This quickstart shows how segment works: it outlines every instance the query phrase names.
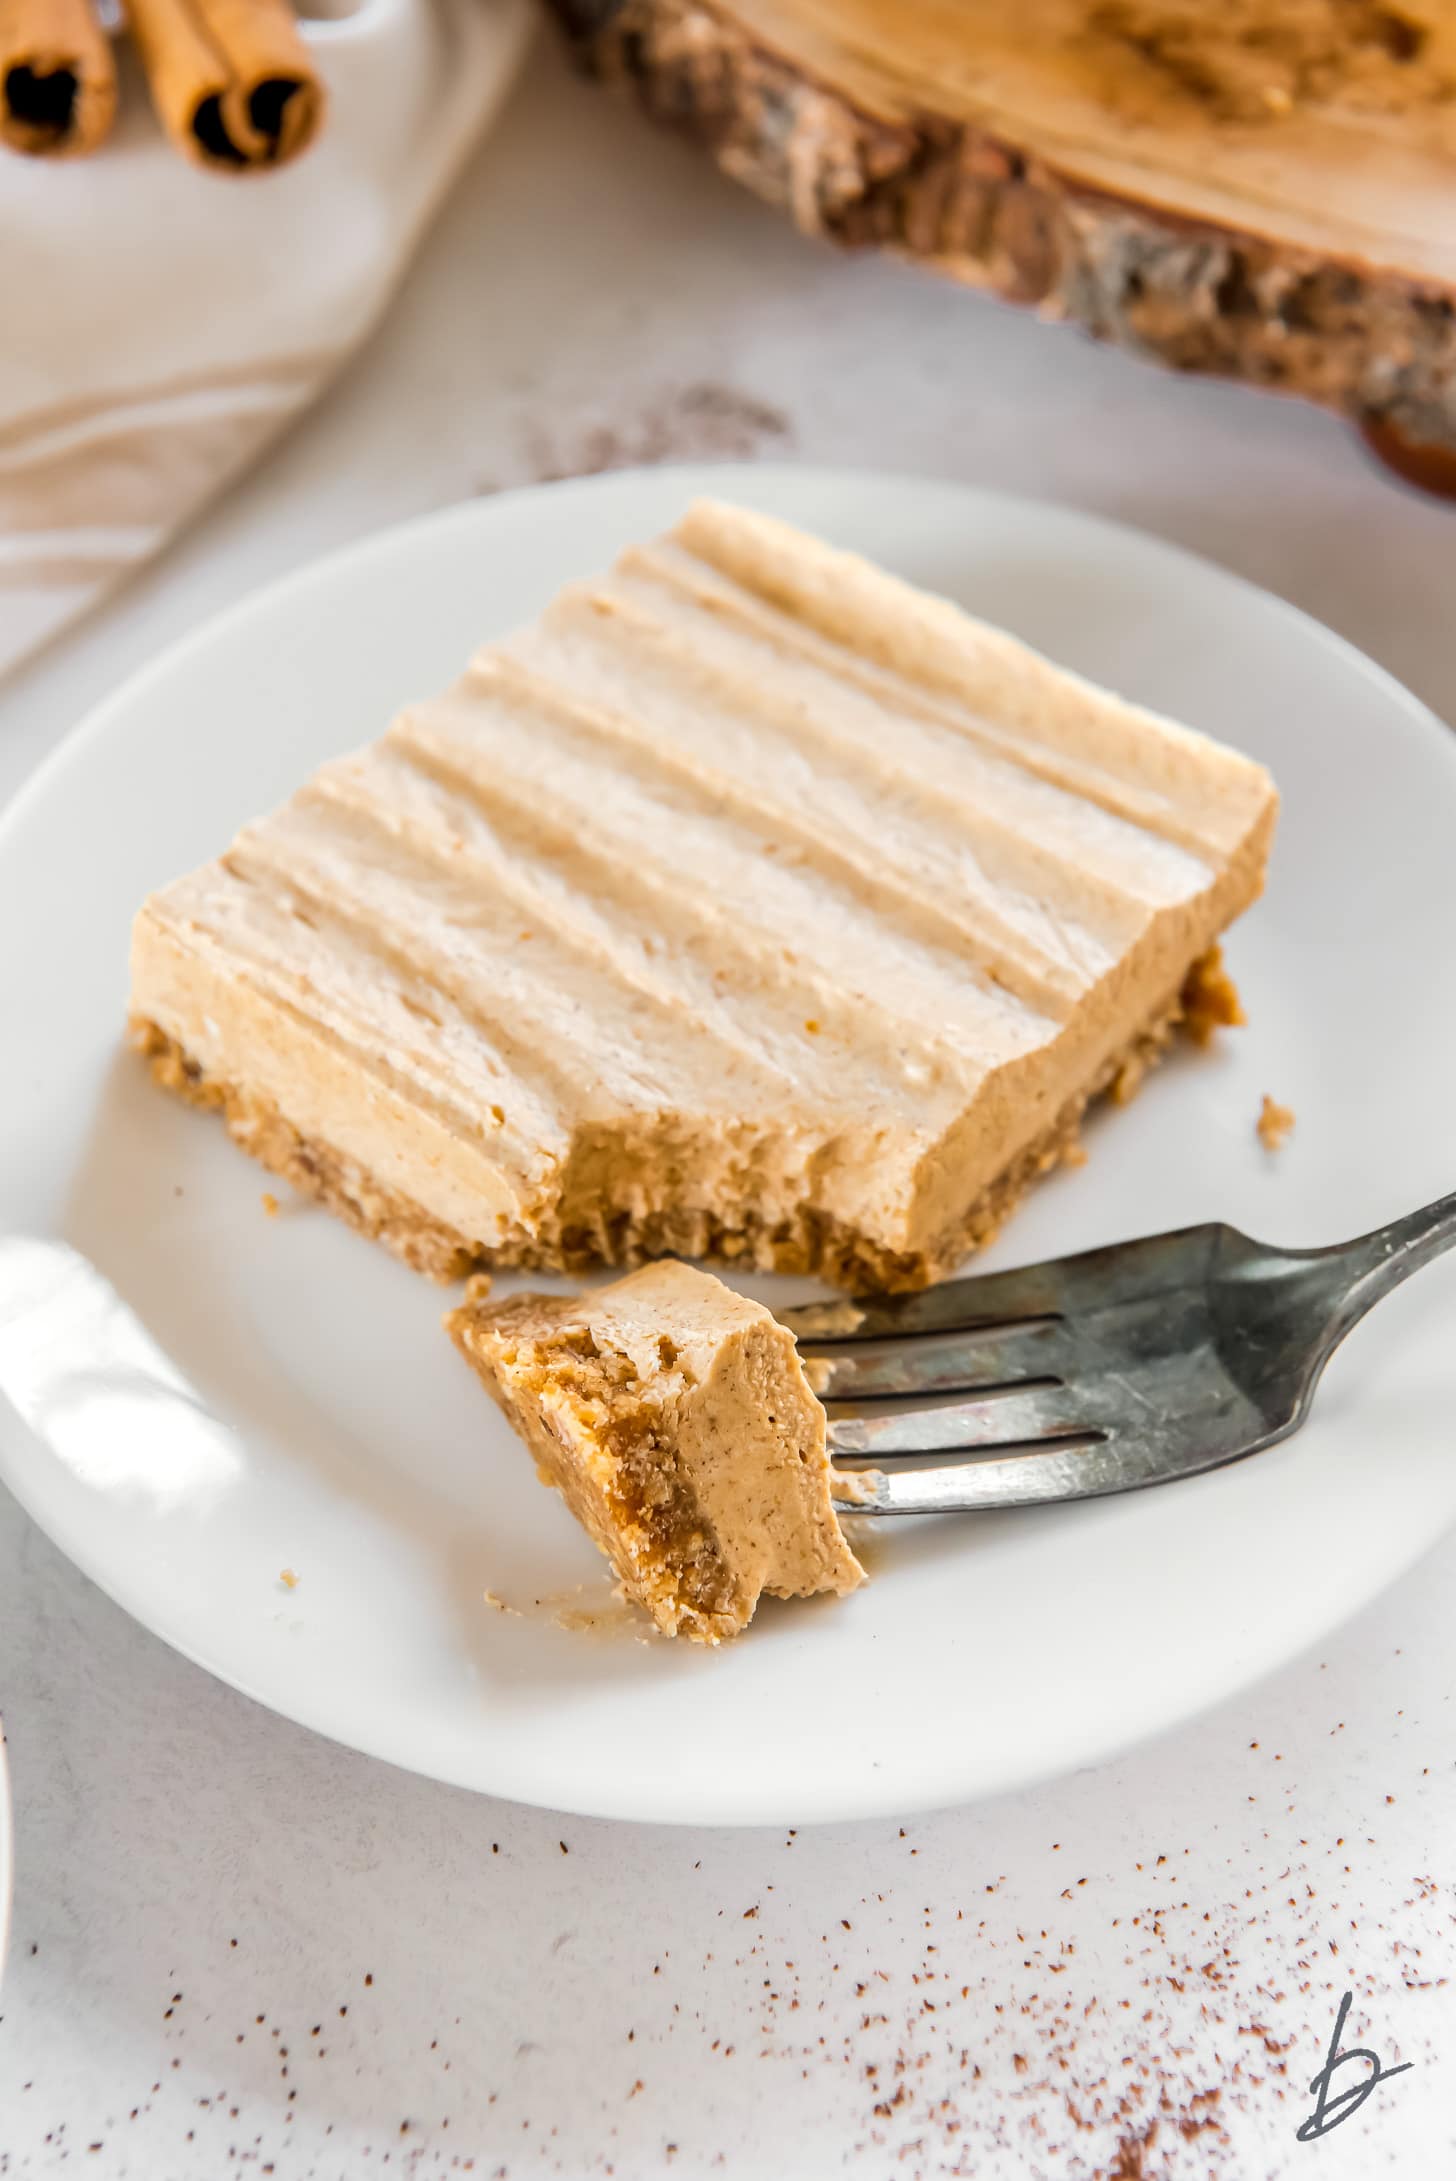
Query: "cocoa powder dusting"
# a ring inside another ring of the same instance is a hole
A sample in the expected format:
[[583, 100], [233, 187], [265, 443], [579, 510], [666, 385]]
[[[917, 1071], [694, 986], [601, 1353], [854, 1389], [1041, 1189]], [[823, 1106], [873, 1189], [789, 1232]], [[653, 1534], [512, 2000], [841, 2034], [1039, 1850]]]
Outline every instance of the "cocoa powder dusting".
[[755, 395], [715, 381], [696, 381], [638, 396], [624, 413], [581, 417], [571, 421], [528, 419], [519, 432], [519, 458], [506, 476], [481, 480], [476, 489], [484, 495], [522, 482], [543, 483], [637, 467], [696, 461], [730, 461], [788, 452], [795, 436], [786, 413]]
[[[762, 2006], [734, 2028], [755, 2035], [765, 2058], [800, 2058], [806, 2075], [822, 2064], [848, 2077], [841, 2098], [864, 2113], [848, 2164], [914, 2176], [978, 2177], [998, 2155], [1031, 2181], [1237, 2181], [1258, 2170], [1250, 2145], [1288, 2140], [1309, 2106], [1308, 2080], [1322, 2063], [1342, 1990], [1355, 1992], [1345, 2048], [1373, 2041], [1383, 2057], [1434, 2064], [1419, 2023], [1392, 1995], [1426, 1989], [1418, 1958], [1438, 1893], [1455, 1928], [1449, 1890], [1418, 1878], [1394, 1920], [1341, 1953], [1340, 1935], [1354, 1931], [1342, 1897], [1352, 1877], [1353, 1844], [1337, 1835], [1320, 1851], [1304, 1840], [1298, 1861], [1243, 1868], [1232, 1899], [1209, 1893], [1202, 1846], [1168, 1846], [1120, 1871], [1069, 1874], [1035, 1928], [1002, 1901], [1004, 1877], [983, 1880], [969, 1898], [915, 1906], [915, 1842], [901, 1827], [895, 1859], [885, 1855], [883, 1887], [826, 1924], [816, 1962], [781, 1959], [774, 1944], [772, 1891], [748, 1914], [755, 1939], [733, 1963], [763, 1988]], [[851, 1977], [855, 2026], [835, 2040], [825, 2015]], [[1056, 1901], [1078, 1904], [1058, 1930]], [[1057, 1841], [1045, 1853], [1053, 1872], [1064, 1850]], [[919, 1925], [919, 1943], [897, 1943], [909, 1925]], [[1257, 1762], [1278, 1767], [1283, 1753], [1269, 1750]]]

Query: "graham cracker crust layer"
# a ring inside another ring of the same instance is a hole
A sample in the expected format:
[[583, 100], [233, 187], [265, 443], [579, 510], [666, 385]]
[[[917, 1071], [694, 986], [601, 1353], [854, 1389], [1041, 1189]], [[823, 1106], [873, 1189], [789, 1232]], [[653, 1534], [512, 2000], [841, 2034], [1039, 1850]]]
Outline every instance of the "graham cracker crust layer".
[[[622, 1588], [644, 1608], [662, 1633], [713, 1645], [738, 1633], [752, 1616], [754, 1600], [746, 1599], [676, 1450], [659, 1443], [654, 1415], [639, 1399], [627, 1398], [621, 1414], [622, 1390], [581, 1328], [566, 1328], [553, 1340], [534, 1336], [539, 1359], [530, 1379], [499, 1377], [476, 1346], [471, 1291], [464, 1307], [450, 1312], [444, 1322], [457, 1347], [535, 1458], [539, 1476], [560, 1491], [571, 1511], [612, 1566]], [[577, 1460], [543, 1421], [538, 1402], [543, 1389], [564, 1389], [585, 1407], [595, 1405], [613, 1420], [596, 1427], [594, 1437], [613, 1458], [608, 1479], [590, 1481]]]
[[964, 1214], [921, 1254], [899, 1254], [807, 1207], [791, 1221], [769, 1224], [748, 1214], [731, 1227], [710, 1212], [683, 1208], [644, 1217], [603, 1209], [600, 1218], [491, 1248], [472, 1240], [377, 1181], [352, 1159], [299, 1132], [272, 1102], [240, 1087], [210, 1079], [179, 1044], [150, 1020], [134, 1019], [129, 1032], [159, 1085], [202, 1109], [219, 1110], [234, 1141], [267, 1168], [432, 1279], [448, 1284], [478, 1270], [521, 1267], [577, 1273], [604, 1265], [628, 1267], [662, 1256], [717, 1260], [749, 1269], [811, 1276], [851, 1292], [914, 1290], [947, 1276], [971, 1253], [989, 1243], [1032, 1183], [1062, 1163], [1077, 1163], [1081, 1121], [1088, 1106], [1104, 1095], [1125, 1104], [1181, 1026], [1203, 1044], [1217, 1025], [1244, 1019], [1216, 948], [1195, 965], [1179, 992], [1017, 1158]]

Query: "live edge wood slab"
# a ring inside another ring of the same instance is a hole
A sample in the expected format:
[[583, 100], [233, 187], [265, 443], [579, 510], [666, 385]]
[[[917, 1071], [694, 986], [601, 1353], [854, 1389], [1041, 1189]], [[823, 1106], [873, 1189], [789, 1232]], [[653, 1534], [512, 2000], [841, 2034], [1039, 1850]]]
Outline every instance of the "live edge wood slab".
[[1451, 0], [1218, 0], [1101, 0], [635, 0], [549, 0], [588, 70], [634, 93], [649, 114], [702, 140], [726, 172], [793, 217], [803, 231], [848, 245], [884, 247], [1178, 369], [1216, 373], [1303, 396], [1351, 415], [1385, 456], [1456, 449], [1456, 8]]

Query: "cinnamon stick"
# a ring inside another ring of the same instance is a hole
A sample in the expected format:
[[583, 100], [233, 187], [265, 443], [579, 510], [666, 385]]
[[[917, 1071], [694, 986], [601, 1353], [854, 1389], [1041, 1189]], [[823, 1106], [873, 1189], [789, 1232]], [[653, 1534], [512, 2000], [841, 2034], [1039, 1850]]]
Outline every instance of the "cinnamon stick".
[[0, 0], [0, 140], [15, 150], [34, 155], [67, 156], [93, 151], [110, 130], [116, 106], [116, 72], [111, 44], [87, 0]]
[[324, 113], [325, 93], [309, 51], [298, 30], [288, 0], [125, 0], [128, 20], [147, 75], [154, 107], [169, 136], [189, 157], [211, 167], [234, 170], [275, 165], [299, 155], [314, 138]]

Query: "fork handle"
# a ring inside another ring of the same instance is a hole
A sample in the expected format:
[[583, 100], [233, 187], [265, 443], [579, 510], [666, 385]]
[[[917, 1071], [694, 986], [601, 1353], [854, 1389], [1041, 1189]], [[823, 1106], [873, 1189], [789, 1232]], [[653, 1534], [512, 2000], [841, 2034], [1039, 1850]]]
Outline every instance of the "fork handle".
[[1407, 1278], [1456, 1245], [1456, 1193], [1440, 1199], [1349, 1243], [1309, 1255], [1338, 1263], [1348, 1282], [1337, 1311], [1336, 1342], [1373, 1306]]

